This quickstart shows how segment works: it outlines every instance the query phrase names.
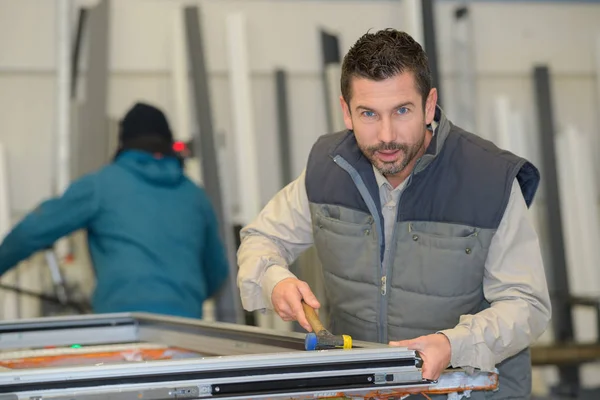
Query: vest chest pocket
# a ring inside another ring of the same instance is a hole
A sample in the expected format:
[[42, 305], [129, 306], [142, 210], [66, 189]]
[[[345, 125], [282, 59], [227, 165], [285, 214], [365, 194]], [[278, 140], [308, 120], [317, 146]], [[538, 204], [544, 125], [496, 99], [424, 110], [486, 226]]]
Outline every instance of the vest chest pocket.
[[477, 228], [455, 224], [419, 221], [409, 223], [398, 237], [396, 252], [396, 263], [398, 267], [394, 267], [393, 285], [397, 285], [419, 293], [451, 297], [471, 294], [482, 287], [485, 260], [487, 256], [487, 231], [482, 236], [482, 231]]
[[[312, 214], [313, 224], [314, 242], [325, 273], [325, 280], [329, 281], [327, 274], [332, 274], [339, 278], [364, 282], [375, 282], [377, 273], [377, 263], [379, 252], [378, 241], [372, 216], [354, 211], [347, 211], [339, 214], [326, 212], [330, 209], [321, 208]], [[330, 284], [336, 284], [333, 282], [326, 282]]]

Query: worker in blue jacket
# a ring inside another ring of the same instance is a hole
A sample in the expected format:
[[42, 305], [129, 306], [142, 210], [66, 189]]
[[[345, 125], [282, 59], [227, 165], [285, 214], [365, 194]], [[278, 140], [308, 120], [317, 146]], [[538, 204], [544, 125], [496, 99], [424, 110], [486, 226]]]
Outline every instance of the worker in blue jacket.
[[203, 302], [217, 292], [225, 281], [229, 271], [224, 249], [218, 233], [218, 224], [211, 204], [204, 190], [197, 186], [184, 175], [182, 162], [172, 150], [173, 137], [166, 118], [160, 110], [147, 104], [137, 103], [125, 116], [120, 125], [120, 145], [114, 162], [73, 182], [61, 197], [46, 201], [22, 220], [8, 235], [0, 246], [0, 275], [37, 251], [49, 247], [58, 239], [80, 229], [87, 229], [89, 249], [97, 280], [92, 302], [93, 312], [148, 312], [196, 318], [202, 318]]

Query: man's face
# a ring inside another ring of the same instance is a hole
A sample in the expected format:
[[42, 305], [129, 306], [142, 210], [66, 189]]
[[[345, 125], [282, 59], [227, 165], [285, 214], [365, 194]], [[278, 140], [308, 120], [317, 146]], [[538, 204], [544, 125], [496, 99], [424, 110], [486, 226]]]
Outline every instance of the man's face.
[[382, 81], [375, 81], [364, 78], [352, 78], [350, 105], [340, 98], [344, 114], [345, 126], [353, 131], [360, 149], [376, 168], [385, 176], [393, 176], [402, 173], [408, 166], [412, 167], [429, 141], [426, 126], [432, 122], [434, 116], [437, 94], [435, 89], [430, 90], [425, 109], [412, 72], [406, 72]]

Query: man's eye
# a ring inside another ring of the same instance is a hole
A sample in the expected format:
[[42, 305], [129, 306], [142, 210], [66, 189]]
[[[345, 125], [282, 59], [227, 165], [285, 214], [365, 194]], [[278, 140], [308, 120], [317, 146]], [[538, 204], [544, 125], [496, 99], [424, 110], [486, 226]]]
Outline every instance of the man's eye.
[[408, 113], [409, 111], [410, 110], [406, 107], [401, 107], [397, 109], [397, 113], [400, 115], [404, 115]]
[[376, 114], [372, 111], [364, 111], [363, 110], [362, 115], [368, 118], [372, 118], [376, 116]]

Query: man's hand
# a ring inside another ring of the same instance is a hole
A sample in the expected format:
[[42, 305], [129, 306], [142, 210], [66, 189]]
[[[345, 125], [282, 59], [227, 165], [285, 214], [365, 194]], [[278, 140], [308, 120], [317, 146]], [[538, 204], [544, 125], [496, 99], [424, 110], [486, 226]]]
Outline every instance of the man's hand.
[[389, 341], [390, 346], [406, 347], [410, 350], [415, 350], [419, 352], [423, 360], [422, 375], [424, 379], [437, 380], [442, 372], [449, 366], [451, 358], [451, 346], [447, 337], [443, 334], [434, 334], [423, 336], [411, 340], [395, 341]]
[[290, 321], [297, 320], [300, 325], [309, 332], [313, 330], [312, 329], [306, 318], [301, 302], [303, 300], [314, 309], [318, 309], [320, 305], [307, 283], [295, 278], [287, 278], [278, 283], [274, 288], [272, 292], [271, 299], [275, 310], [284, 321]]

